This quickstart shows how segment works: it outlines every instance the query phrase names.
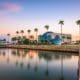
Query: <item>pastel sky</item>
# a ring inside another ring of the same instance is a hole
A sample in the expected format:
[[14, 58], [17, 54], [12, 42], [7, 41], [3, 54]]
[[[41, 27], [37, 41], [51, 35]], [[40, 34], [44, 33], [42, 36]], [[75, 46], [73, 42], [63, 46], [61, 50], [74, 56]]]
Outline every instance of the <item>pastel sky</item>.
[[74, 35], [77, 35], [79, 31], [79, 27], [75, 24], [76, 20], [80, 19], [80, 0], [0, 0], [0, 34], [6, 34], [8, 33], [15, 34], [16, 29], [17, 30], [21, 30], [23, 29], [26, 33], [28, 28], [29, 29], [33, 30], [35, 27], [39, 29], [39, 34], [44, 32], [45, 31], [46, 31], [44, 27], [46, 24], [50, 26], [50, 29], [48, 30], [55, 32], [60, 32], [60, 25], [58, 24], [59, 20], [64, 20], [63, 33], [70, 33]]

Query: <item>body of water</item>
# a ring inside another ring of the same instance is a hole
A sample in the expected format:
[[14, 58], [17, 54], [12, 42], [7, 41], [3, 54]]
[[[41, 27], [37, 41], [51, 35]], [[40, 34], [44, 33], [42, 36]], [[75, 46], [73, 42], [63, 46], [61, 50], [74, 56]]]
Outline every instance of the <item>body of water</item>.
[[21, 49], [0, 49], [0, 80], [78, 80], [78, 55], [74, 55], [73, 53], [63, 53], [55, 52], [39, 51], [31, 50]]

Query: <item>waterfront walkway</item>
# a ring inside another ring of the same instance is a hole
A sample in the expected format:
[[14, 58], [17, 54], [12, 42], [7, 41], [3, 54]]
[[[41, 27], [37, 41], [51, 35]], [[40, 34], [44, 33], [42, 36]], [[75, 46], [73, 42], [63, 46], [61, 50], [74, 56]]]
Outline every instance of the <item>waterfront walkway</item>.
[[79, 53], [79, 46], [77, 45], [3, 45], [5, 46], [0, 46], [0, 48], [10, 48], [23, 49], [28, 49], [39, 50], [52, 51], [65, 52]]

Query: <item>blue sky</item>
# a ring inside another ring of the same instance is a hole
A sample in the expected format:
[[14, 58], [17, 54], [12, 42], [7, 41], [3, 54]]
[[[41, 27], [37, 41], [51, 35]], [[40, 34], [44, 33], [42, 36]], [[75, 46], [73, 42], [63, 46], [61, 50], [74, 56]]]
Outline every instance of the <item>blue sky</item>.
[[80, 19], [80, 0], [0, 0], [0, 18], [1, 16], [0, 21], [0, 32], [3, 34], [9, 33], [9, 32], [13, 34], [14, 34], [16, 30], [19, 30], [24, 29], [26, 31], [27, 29], [31, 29], [32, 31], [35, 27], [39, 28], [39, 33], [43, 33], [45, 31], [44, 26], [45, 24], [46, 26], [46, 24], [50, 26], [50, 30], [56, 32], [60, 32], [60, 25], [58, 24], [59, 20], [64, 20], [64, 24], [65, 24], [63, 27], [63, 32], [66, 33], [78, 34], [78, 29], [79, 29], [76, 24], [75, 21], [79, 19]]

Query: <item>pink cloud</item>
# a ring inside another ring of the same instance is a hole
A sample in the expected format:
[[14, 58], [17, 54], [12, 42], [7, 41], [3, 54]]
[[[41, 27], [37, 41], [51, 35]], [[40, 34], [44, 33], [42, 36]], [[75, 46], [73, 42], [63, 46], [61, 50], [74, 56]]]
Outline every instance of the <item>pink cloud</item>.
[[4, 3], [0, 5], [0, 9], [3, 10], [14, 12], [17, 12], [21, 10], [21, 6], [17, 4], [13, 3]]

